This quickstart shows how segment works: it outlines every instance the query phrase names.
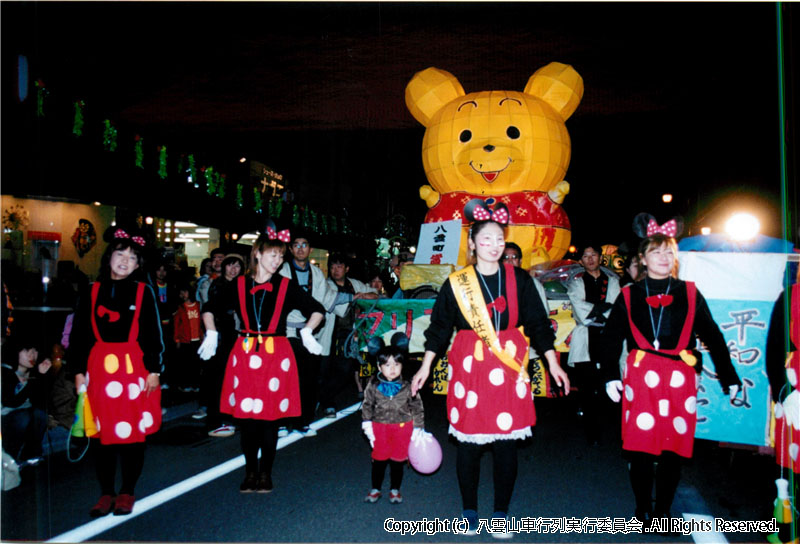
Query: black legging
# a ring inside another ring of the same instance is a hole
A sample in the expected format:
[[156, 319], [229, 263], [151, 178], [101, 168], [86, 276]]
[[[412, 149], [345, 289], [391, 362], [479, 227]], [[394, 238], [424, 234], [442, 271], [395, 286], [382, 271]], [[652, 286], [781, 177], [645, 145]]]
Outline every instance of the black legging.
[[[236, 424], [241, 430], [241, 447], [244, 454], [246, 463], [245, 467], [247, 473], [264, 473], [270, 476], [276, 453], [278, 434], [278, 422], [272, 421], [249, 419], [239, 419]], [[258, 453], [261, 449], [261, 457], [259, 465]]]
[[134, 495], [134, 489], [143, 469], [144, 459], [145, 443], [119, 444], [101, 445], [98, 440], [98, 446], [95, 450], [95, 463], [96, 473], [103, 495], [116, 496], [115, 487], [117, 459], [119, 456], [122, 474], [122, 484], [120, 488], [120, 494]]
[[390, 473], [390, 489], [395, 489], [399, 490], [402, 482], [404, 465], [405, 461], [383, 460], [372, 460], [372, 487], [375, 489], [381, 489], [387, 465], [391, 466]]
[[[484, 447], [491, 449], [493, 454], [494, 496], [494, 511], [507, 513], [516, 480], [518, 460], [516, 440], [497, 440]], [[457, 473], [462, 499], [463, 510], [477, 510], [477, 494], [480, 471], [480, 461], [484, 446], [460, 441], [457, 448]]]
[[[664, 452], [658, 456], [640, 452], [628, 452], [630, 463], [630, 478], [635, 498], [637, 514], [648, 514], [652, 511], [655, 517], [669, 517], [670, 510], [680, 478], [682, 458], [673, 452]], [[655, 479], [655, 508], [652, 509], [652, 492]]]

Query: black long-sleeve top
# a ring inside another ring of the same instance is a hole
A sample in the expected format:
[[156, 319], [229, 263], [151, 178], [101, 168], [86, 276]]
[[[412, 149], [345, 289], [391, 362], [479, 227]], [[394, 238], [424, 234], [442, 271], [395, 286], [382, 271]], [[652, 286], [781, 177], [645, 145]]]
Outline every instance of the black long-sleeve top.
[[[631, 311], [633, 322], [645, 338], [652, 344], [655, 338], [654, 327], [658, 328], [659, 310], [648, 305], [646, 300], [648, 288], [650, 296], [666, 293], [668, 282], [670, 287], [668, 294], [673, 296], [672, 304], [664, 307], [658, 337], [661, 350], [671, 350], [677, 346], [688, 312], [688, 301], [685, 281], [673, 279], [656, 280], [647, 278], [647, 287], [644, 279], [629, 286], [631, 297]], [[705, 299], [698, 290], [696, 294], [696, 306], [694, 322], [687, 349], [694, 349], [698, 336], [708, 349], [720, 382], [725, 393], [731, 385], [742, 385], [733, 366], [726, 342], [711, 314]], [[633, 349], [637, 345], [631, 332], [624, 296], [620, 295], [615, 302], [601, 337], [601, 348], [598, 353], [605, 381], [619, 380], [619, 362], [623, 340], [627, 340], [629, 349]]]
[[[136, 292], [139, 283], [129, 277], [121, 280], [104, 279], [100, 281], [95, 312], [102, 306], [109, 310], [119, 313], [119, 319], [113, 322], [107, 317], [95, 316], [100, 338], [105, 342], [124, 342], [128, 340], [135, 312]], [[147, 371], [153, 373], [159, 373], [163, 370], [162, 357], [164, 347], [159, 315], [153, 290], [145, 283], [139, 318], [139, 330], [136, 340], [143, 353], [143, 363]], [[96, 341], [91, 321], [91, 290], [88, 290], [79, 303], [73, 323], [67, 357], [71, 371], [75, 374], [85, 373], [89, 354]]]
[[[522, 325], [526, 336], [531, 339], [534, 348], [540, 355], [553, 348], [554, 336], [548, 317], [530, 276], [522, 269], [512, 268], [515, 274], [518, 300], [518, 319], [517, 326]], [[425, 349], [436, 353], [438, 357], [443, 357], [449, 346], [454, 327], [458, 330], [472, 329], [460, 310], [448, 278], [442, 286], [432, 311], [430, 325], [425, 332]], [[506, 269], [501, 265], [501, 272], [484, 277], [485, 282], [492, 290], [492, 294], [496, 297], [498, 273], [502, 273], [502, 294], [507, 298], [505, 279]], [[507, 306], [500, 316], [500, 330], [508, 328], [509, 311]], [[486, 287], [479, 281], [484, 299], [487, 304], [492, 301], [492, 296], [486, 291]], [[491, 309], [490, 316], [494, 317]]]
[[[250, 276], [245, 279], [245, 303], [250, 330], [254, 332], [266, 332], [268, 328], [273, 315], [282, 276], [274, 273], [269, 282], [273, 287], [271, 292], [265, 289], [259, 290], [253, 295], [250, 291], [256, 284]], [[325, 315], [325, 309], [293, 280], [289, 280], [284, 302], [275, 331], [275, 336], [285, 336], [287, 316], [294, 309], [299, 310], [308, 319], [314, 311]], [[203, 308], [203, 314], [210, 313], [216, 316], [221, 315], [230, 315], [231, 311], [236, 313], [243, 329], [245, 324], [241, 311], [237, 286], [238, 279], [234, 281], [224, 289], [209, 292], [209, 300]]]
[[[773, 401], [777, 402], [782, 400], [781, 395], [783, 389], [783, 397], [791, 391], [791, 387], [784, 390], [784, 386], [787, 382], [786, 370], [785, 366], [787, 353], [795, 351], [799, 347], [789, 340], [789, 332], [787, 324], [787, 310], [791, 313], [791, 300], [789, 296], [792, 286], [788, 293], [784, 289], [776, 301], [772, 312], [767, 337], [765, 358], [766, 372], [770, 386]], [[789, 308], [786, 307], [788, 297]]]

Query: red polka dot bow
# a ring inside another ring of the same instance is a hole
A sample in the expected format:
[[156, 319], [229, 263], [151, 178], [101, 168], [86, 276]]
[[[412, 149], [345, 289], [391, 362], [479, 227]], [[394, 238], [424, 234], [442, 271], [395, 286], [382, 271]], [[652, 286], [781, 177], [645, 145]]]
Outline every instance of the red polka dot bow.
[[145, 246], [145, 241], [143, 237], [139, 236], [135, 236], [131, 237], [127, 232], [120, 228], [118, 228], [114, 233], [114, 238], [119, 239], [131, 239], [135, 243], [143, 247]]
[[501, 224], [508, 224], [509, 218], [508, 211], [504, 206], [493, 211], [481, 206], [477, 206], [474, 211], [473, 215], [476, 221], [482, 221], [491, 220]]
[[285, 229], [277, 232], [271, 227], [267, 227], [266, 231], [267, 237], [271, 240], [277, 239], [286, 243], [290, 243], [291, 237], [289, 229]]
[[661, 306], [665, 307], [670, 305], [673, 301], [673, 296], [665, 294], [656, 295], [650, 296], [645, 299], [648, 304], [649, 305], [654, 308], [658, 308]]
[[677, 222], [673, 219], [659, 226], [655, 220], [651, 219], [648, 223], [646, 232], [648, 237], [658, 233], [671, 237], [675, 237], [677, 233]]

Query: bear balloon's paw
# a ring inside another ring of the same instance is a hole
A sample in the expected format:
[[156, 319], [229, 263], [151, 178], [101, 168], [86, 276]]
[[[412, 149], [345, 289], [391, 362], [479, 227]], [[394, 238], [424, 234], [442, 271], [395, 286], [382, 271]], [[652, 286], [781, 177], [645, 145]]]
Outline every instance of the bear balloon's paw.
[[565, 180], [561, 180], [555, 187], [555, 188], [549, 191], [548, 195], [551, 200], [557, 204], [562, 204], [566, 196], [570, 190], [570, 184]]
[[419, 193], [420, 197], [424, 200], [430, 209], [438, 203], [440, 198], [440, 194], [436, 191], [429, 185], [425, 185], [419, 188]]

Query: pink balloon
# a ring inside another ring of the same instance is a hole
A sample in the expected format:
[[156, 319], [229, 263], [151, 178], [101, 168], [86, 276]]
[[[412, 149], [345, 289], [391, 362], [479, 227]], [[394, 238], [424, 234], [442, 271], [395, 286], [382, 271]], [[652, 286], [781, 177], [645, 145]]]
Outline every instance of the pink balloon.
[[414, 469], [423, 474], [430, 474], [436, 471], [440, 467], [442, 460], [442, 452], [440, 444], [432, 434], [428, 434], [420, 440], [410, 442], [408, 454], [410, 463]]

